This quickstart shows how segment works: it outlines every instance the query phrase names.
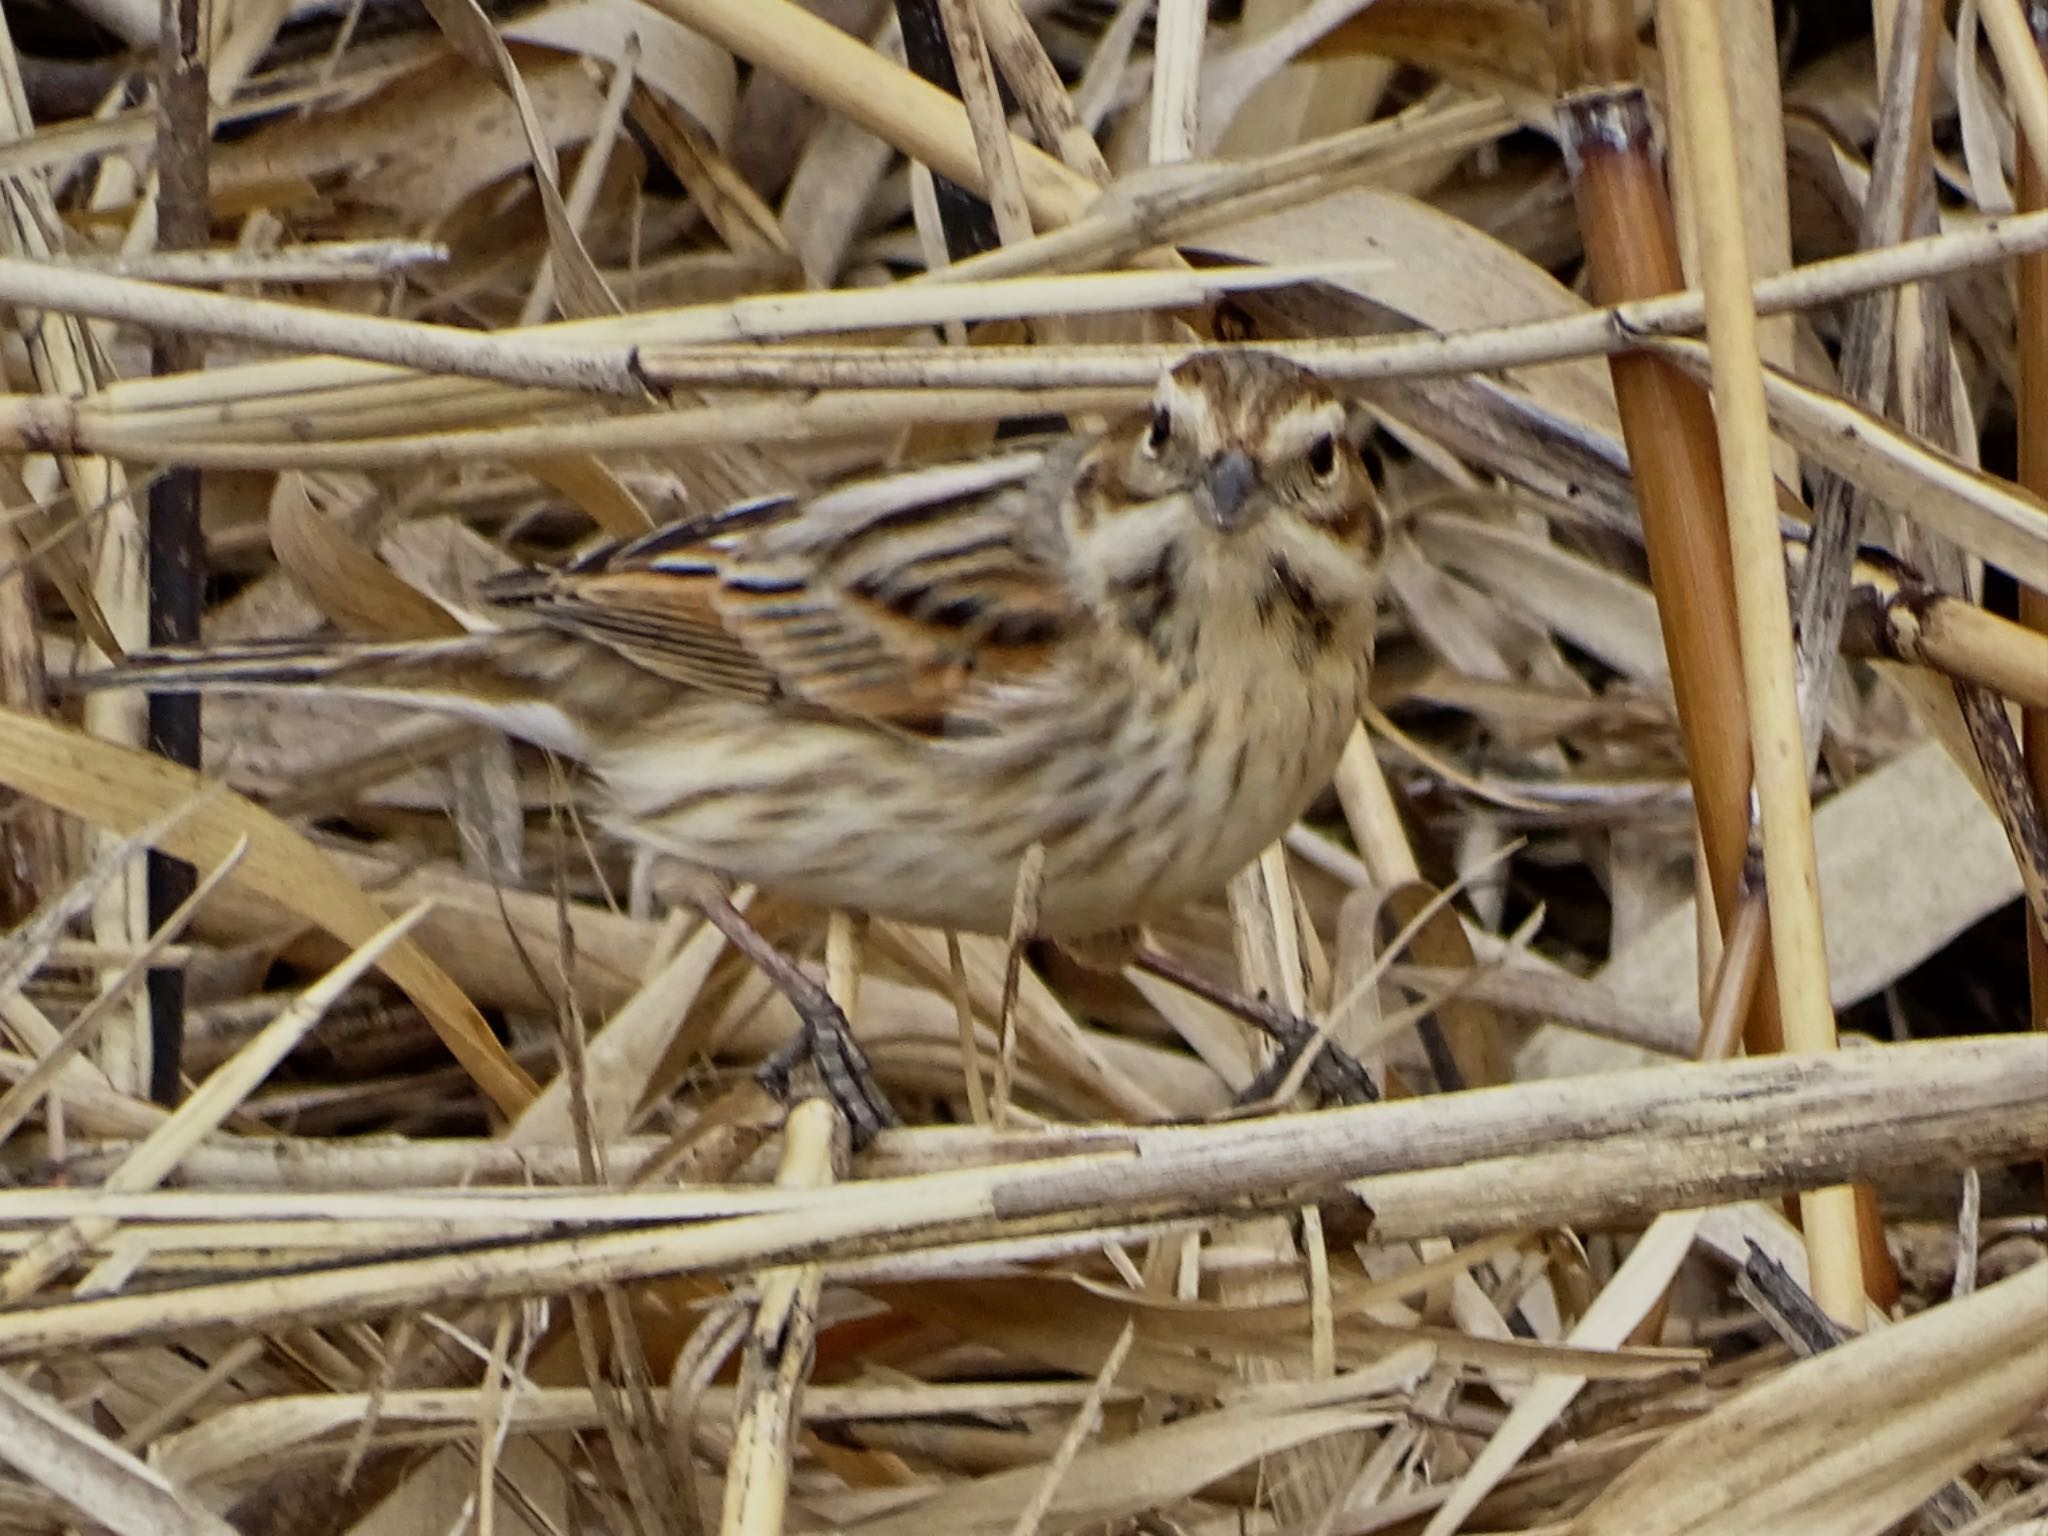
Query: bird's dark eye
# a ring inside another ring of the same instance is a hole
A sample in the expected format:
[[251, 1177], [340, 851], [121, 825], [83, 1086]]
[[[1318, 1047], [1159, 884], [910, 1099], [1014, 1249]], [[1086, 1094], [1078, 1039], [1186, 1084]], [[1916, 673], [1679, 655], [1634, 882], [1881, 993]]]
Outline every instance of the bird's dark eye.
[[1316, 438], [1308, 450], [1306, 460], [1311, 473], [1319, 480], [1326, 480], [1333, 476], [1337, 467], [1337, 447], [1334, 435], [1326, 433]]
[[1145, 446], [1149, 452], [1156, 454], [1164, 448], [1171, 437], [1173, 424], [1171, 413], [1162, 405], [1154, 410], [1145, 440]]

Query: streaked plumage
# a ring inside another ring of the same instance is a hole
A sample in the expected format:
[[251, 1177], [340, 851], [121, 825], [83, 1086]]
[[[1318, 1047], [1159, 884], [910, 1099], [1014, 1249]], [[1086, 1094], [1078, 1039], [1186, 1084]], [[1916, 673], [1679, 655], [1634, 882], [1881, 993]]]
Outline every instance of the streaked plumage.
[[1104, 434], [854, 482], [808, 498], [767, 498], [594, 551], [559, 571], [520, 573], [483, 593], [498, 629], [462, 639], [390, 646], [311, 641], [140, 660], [120, 676], [153, 687], [251, 688], [312, 681], [486, 720], [584, 762], [599, 787], [601, 813], [623, 836], [812, 901], [956, 927], [1000, 932], [1008, 923], [1019, 860], [1034, 841], [1047, 849], [1041, 929], [1055, 938], [1130, 926], [1215, 888], [1293, 820], [1327, 780], [1356, 714], [1367, 671], [1384, 527], [1337, 402], [1309, 373], [1265, 353], [1215, 352], [1194, 356], [1163, 379], [1153, 407]]

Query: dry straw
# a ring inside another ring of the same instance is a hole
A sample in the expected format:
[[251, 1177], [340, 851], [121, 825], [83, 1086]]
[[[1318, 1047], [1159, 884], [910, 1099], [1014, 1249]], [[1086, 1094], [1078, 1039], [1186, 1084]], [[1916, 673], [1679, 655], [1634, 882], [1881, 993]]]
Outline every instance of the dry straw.
[[[2048, 225], [2042, 8], [2010, 1], [1778, 7], [1562, 1], [1026, 4], [1016, 0], [559, 0], [519, 16], [438, 0], [408, 22], [257, 3], [216, 7], [180, 114], [124, 107], [135, 68], [59, 12], [0, 28], [0, 309], [11, 329], [0, 425], [0, 1532], [712, 1532], [1493, 1532], [1559, 1536], [2031, 1532], [2046, 1511], [2048, 1033], [2020, 1031], [2022, 888], [2039, 900], [2048, 784]], [[695, 877], [613, 842], [556, 764], [483, 733], [315, 695], [206, 700], [203, 771], [149, 755], [132, 700], [70, 701], [67, 676], [147, 637], [142, 502], [172, 468], [201, 470], [211, 635], [450, 633], [480, 577], [720, 504], [1124, 409], [1193, 347], [1247, 342], [1295, 355], [1349, 393], [1395, 528], [1371, 695], [1324, 802], [1229, 885], [1130, 949], [1031, 944], [1032, 881], [1014, 935], [946, 934], [737, 890], [731, 905], [838, 1000], [906, 1123], [855, 1149], [822, 1074], [753, 1080], [798, 1022], [783, 996], [691, 902]], [[1314, 1057], [1287, 1063], [1217, 998], [1225, 981], [1305, 1016]], [[150, 1005], [182, 977], [185, 1082], [152, 1103]], [[197, 891], [146, 919], [146, 850], [196, 865]], [[153, 6], [94, 9], [135, 47], [155, 40]], [[1330, 1107], [1317, 1089], [1364, 1073], [1385, 1101]], [[2048, 1030], [2048, 948], [2034, 930], [2033, 1022]]]

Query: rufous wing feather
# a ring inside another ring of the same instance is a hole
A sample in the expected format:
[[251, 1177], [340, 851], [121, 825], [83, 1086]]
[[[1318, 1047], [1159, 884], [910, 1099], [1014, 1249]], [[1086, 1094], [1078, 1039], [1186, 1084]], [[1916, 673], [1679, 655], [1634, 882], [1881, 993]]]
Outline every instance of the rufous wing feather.
[[1026, 450], [865, 481], [811, 500], [756, 503], [593, 552], [560, 572], [523, 575], [498, 584], [485, 595], [675, 681], [721, 695], [759, 700], [784, 698], [906, 729], [936, 730], [962, 705], [977, 680], [1012, 678], [1042, 666], [1073, 617], [1064, 590], [1057, 515], [1033, 481], [1046, 456]]

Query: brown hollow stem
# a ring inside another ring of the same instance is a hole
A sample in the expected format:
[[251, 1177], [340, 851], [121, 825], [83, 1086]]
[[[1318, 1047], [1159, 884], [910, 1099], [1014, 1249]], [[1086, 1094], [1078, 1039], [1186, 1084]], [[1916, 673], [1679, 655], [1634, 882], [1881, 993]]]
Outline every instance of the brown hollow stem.
[[[1645, 548], [1662, 628], [1718, 922], [1727, 941], [1741, 905], [1750, 843], [1752, 768], [1731, 552], [1723, 524], [1724, 488], [1712, 407], [1705, 388], [1653, 356], [1617, 355], [1608, 360], [1642, 516]], [[1643, 91], [1637, 82], [1633, 10], [1609, 0], [1553, 6], [1560, 81], [1582, 87], [1559, 102], [1559, 121], [1572, 170], [1594, 301], [1613, 304], [1685, 288], [1674, 219]], [[1744, 1043], [1752, 1054], [1782, 1050], [1784, 1033], [1772, 950], [1766, 933], [1755, 967], [1753, 1001], [1745, 1016]], [[1883, 1305], [1898, 1291], [1873, 1192], [1857, 1189], [1859, 1245], [1867, 1290]]]
[[[1609, 362], [1635, 482], [1653, 591], [1684, 600], [1659, 602], [1658, 609], [1715, 903], [1725, 933], [1739, 906], [1750, 830], [1750, 739], [1744, 708], [1730, 553], [1720, 528], [1722, 483], [1710, 403], [1704, 388], [1660, 358], [1622, 353]], [[1561, 104], [1560, 118], [1576, 167], [1576, 192], [1593, 289], [1601, 303], [1650, 296], [1684, 288], [1675, 228], [1658, 165], [1646, 102], [1638, 87], [1576, 95]], [[1745, 1037], [1752, 1051], [1778, 1050], [1782, 1042], [1766, 951]]]

